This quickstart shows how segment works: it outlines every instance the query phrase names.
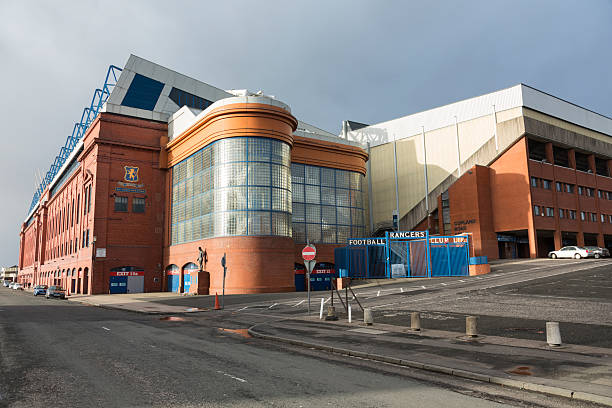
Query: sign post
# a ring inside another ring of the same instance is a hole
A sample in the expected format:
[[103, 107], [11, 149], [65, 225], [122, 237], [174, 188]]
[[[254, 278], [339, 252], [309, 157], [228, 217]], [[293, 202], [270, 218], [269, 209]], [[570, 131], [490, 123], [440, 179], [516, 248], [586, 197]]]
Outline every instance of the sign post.
[[311, 298], [310, 293], [311, 289], [310, 276], [313, 269], [316, 263], [315, 259], [316, 255], [316, 247], [308, 243], [302, 251], [302, 256], [304, 260], [304, 263], [306, 267], [307, 275], [307, 279], [308, 289], [307, 287], [308, 295], [308, 315], [310, 315], [311, 309]]
[[221, 262], [223, 269], [223, 276], [222, 295], [221, 307], [223, 310], [224, 306], [224, 300], [225, 284], [227, 268], [226, 265], [226, 253], [224, 253]]

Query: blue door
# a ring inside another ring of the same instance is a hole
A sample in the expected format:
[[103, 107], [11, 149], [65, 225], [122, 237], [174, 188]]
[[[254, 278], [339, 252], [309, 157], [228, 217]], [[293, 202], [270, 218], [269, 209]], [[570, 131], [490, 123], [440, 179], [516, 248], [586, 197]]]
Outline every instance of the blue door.
[[188, 293], [190, 289], [191, 283], [191, 275], [186, 273], [186, 274], [183, 275], [184, 279], [183, 286], [183, 293]]
[[127, 293], [127, 276], [110, 276], [110, 293], [113, 294], [118, 294]]
[[170, 292], [178, 292], [179, 286], [179, 275], [167, 275], [167, 290]]

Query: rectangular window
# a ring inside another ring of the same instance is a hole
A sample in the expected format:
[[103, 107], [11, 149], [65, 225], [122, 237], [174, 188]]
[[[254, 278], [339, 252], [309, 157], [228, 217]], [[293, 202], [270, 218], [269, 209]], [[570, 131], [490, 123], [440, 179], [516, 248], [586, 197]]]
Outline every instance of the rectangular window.
[[569, 218], [573, 220], [577, 219], [576, 218], [576, 211], [574, 210], [569, 210]]
[[79, 222], [80, 214], [80, 194], [78, 194], [77, 197], [76, 217], [76, 221], [75, 222], [78, 226]]
[[578, 186], [578, 195], [583, 195], [584, 193], [584, 188], [582, 186]]
[[562, 192], [563, 190], [563, 186], [561, 182], [557, 182], [555, 183], [556, 187], [556, 191], [558, 192]]
[[91, 191], [92, 185], [88, 186], [88, 190], [87, 205], [87, 213], [91, 212], [90, 211], [91, 201]]
[[602, 190], [597, 190], [598, 196], [598, 198], [603, 198], [604, 195]]
[[89, 229], [87, 229], [86, 232], [86, 238], [85, 247], [89, 247]]
[[565, 184], [565, 191], [568, 193], [574, 193], [574, 185], [572, 184]]
[[559, 218], [565, 218], [565, 211], [567, 210], [563, 209], [559, 209]]
[[540, 216], [540, 207], [536, 205], [534, 205], [534, 215], [538, 216], [539, 214]]
[[550, 180], [545, 179], [541, 179], [542, 187], [543, 188], [549, 190], [551, 189], [551, 185], [552, 181]]
[[597, 222], [597, 218], [596, 213], [590, 213], [590, 218], [591, 222]]
[[594, 189], [592, 188], [587, 187], [586, 190], [586, 195], [590, 197], [594, 197]]
[[546, 207], [546, 216], [549, 217], [553, 217], [554, 215], [554, 209], [550, 207]]
[[534, 187], [538, 187], [538, 179], [535, 177], [531, 177], [531, 186]]
[[132, 201], [132, 212], [137, 213], [144, 213], [145, 211], [145, 198], [140, 198], [134, 197]]
[[608, 215], [609, 223], [611, 223], [612, 225], [612, 215]]
[[128, 197], [122, 196], [117, 196], [115, 197], [114, 210], [117, 212], [127, 212], [128, 210]]
[[607, 222], [606, 221], [605, 222], [606, 218], [604, 214], [602, 214], [600, 215], [601, 219], [601, 222], [603, 223]]

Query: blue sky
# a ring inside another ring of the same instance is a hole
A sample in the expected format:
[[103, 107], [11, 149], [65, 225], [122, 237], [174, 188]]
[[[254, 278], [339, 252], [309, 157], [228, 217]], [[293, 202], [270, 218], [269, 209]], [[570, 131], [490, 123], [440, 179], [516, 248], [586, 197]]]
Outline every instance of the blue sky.
[[18, 234], [34, 191], [36, 170], [44, 175], [96, 88], [101, 86], [109, 64], [123, 66], [130, 52], [223, 89], [260, 89], [289, 104], [297, 117], [336, 134], [343, 118], [372, 124], [514, 85], [521, 82], [612, 118], [612, 0], [569, 1], [357, 1], [175, 1], [66, 1], [56, 2], [3, 0], [0, 4], [0, 54], [3, 62], [0, 66], [0, 114], [4, 144], [0, 166], [3, 198], [0, 209], [0, 265], [16, 264], [18, 257]]

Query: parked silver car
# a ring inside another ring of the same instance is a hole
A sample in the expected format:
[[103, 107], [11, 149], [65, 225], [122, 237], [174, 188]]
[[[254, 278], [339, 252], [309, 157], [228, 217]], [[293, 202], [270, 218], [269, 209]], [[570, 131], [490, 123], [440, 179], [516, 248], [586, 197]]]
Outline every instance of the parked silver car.
[[553, 259], [560, 258], [573, 258], [577, 259], [586, 258], [590, 256], [594, 256], [594, 254], [587, 249], [583, 247], [573, 246], [566, 246], [557, 251], [553, 251], [549, 252], [548, 257]]
[[606, 257], [610, 257], [610, 251], [606, 248], [599, 247], [595, 246], [586, 246], [585, 249], [586, 249], [593, 253], [594, 258], [599, 259], [597, 258]]

